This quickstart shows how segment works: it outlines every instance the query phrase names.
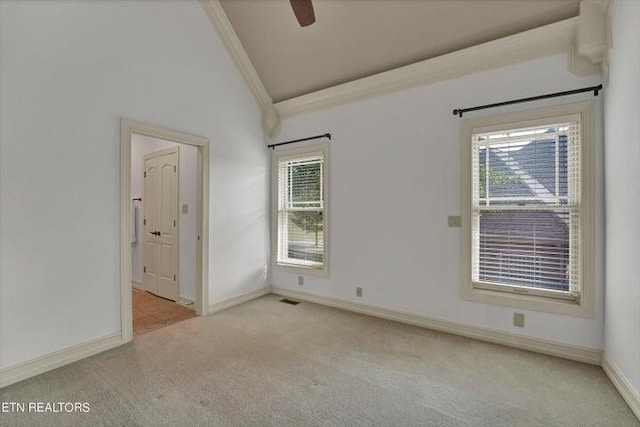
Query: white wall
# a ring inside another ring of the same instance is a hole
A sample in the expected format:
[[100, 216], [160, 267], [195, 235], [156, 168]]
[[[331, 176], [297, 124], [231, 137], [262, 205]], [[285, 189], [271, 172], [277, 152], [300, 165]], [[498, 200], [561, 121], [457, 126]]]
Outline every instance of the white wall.
[[[282, 141], [328, 132], [334, 136], [330, 144], [330, 279], [306, 277], [304, 287], [298, 286], [296, 275], [273, 270], [272, 285], [393, 309], [585, 347], [602, 348], [603, 313], [602, 159], [602, 130], [597, 131], [599, 223], [595, 238], [598, 248], [596, 317], [588, 319], [525, 310], [526, 325], [525, 329], [512, 327], [512, 309], [461, 300], [460, 229], [447, 228], [447, 215], [460, 214], [460, 119], [452, 115], [452, 109], [583, 87], [599, 83], [601, 77], [579, 78], [566, 71], [566, 56], [559, 55], [391, 94], [290, 118], [283, 122]], [[577, 96], [467, 114], [474, 117], [594, 98], [591, 93]], [[363, 298], [355, 298], [355, 286], [363, 286]]]
[[615, 0], [613, 13], [612, 26], [613, 49], [610, 50], [608, 83], [605, 88], [606, 194], [606, 292], [605, 352], [608, 359], [620, 370], [636, 391], [640, 394], [640, 50], [640, 1]]
[[119, 119], [125, 117], [207, 137], [211, 139], [210, 222], [210, 304], [264, 287], [268, 248], [268, 155], [260, 125], [260, 111], [197, 1], [1, 1], [0, 6], [0, 310], [0, 368], [120, 331], [119, 190]]
[[[178, 286], [179, 296], [196, 302], [196, 256], [197, 234], [197, 165], [198, 147], [178, 143], [133, 133], [131, 141], [131, 198], [143, 198], [143, 158], [146, 154], [172, 147], [179, 147], [178, 208], [178, 253]], [[143, 270], [141, 250], [142, 246], [142, 204], [138, 204], [139, 227], [136, 231], [136, 243], [132, 245], [132, 273], [133, 279], [141, 283], [143, 276]], [[185, 203], [188, 207], [188, 213], [183, 213], [182, 208]]]

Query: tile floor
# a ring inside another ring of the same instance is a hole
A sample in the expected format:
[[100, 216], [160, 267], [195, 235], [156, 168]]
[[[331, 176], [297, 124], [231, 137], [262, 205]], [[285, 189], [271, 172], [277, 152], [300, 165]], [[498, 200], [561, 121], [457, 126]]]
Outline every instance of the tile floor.
[[196, 316], [195, 311], [172, 301], [156, 296], [143, 290], [133, 289], [133, 326], [134, 338], [140, 335]]

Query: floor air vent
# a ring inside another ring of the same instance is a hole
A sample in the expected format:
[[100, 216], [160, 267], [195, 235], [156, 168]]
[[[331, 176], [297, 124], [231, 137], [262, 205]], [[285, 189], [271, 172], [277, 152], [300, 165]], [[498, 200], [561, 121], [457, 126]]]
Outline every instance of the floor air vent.
[[292, 305], [296, 305], [300, 303], [299, 301], [295, 301], [285, 298], [284, 298], [279, 301], [281, 302]]

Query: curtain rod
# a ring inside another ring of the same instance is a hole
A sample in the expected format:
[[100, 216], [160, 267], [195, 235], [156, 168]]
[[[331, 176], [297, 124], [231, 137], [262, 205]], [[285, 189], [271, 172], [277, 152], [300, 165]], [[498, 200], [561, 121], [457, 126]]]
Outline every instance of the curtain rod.
[[277, 143], [268, 145], [267, 147], [272, 149], [273, 150], [274, 150], [276, 146], [284, 145], [289, 144], [300, 142], [317, 139], [323, 138], [327, 137], [330, 141], [331, 139], [331, 134], [329, 133], [325, 133], [325, 134], [294, 140]]
[[599, 91], [603, 88], [602, 84], [599, 85], [561, 92], [553, 93], [508, 101], [461, 109], [454, 109], [452, 114], [462, 117], [463, 113], [502, 106], [545, 99], [576, 94], [586, 92], [594, 91], [594, 96], [598, 96]]

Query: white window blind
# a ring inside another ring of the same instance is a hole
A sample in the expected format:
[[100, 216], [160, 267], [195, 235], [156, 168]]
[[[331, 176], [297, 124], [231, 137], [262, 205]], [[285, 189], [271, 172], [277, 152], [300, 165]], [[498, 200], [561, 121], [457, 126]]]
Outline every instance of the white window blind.
[[303, 155], [299, 157], [278, 159], [278, 211], [277, 262], [280, 264], [320, 268], [324, 266], [325, 217], [324, 182], [324, 157], [323, 152]]
[[580, 116], [572, 116], [570, 120], [527, 127], [472, 134], [472, 281], [475, 288], [498, 290], [578, 300], [581, 288], [580, 242], [582, 222], [581, 205], [581, 167]]

